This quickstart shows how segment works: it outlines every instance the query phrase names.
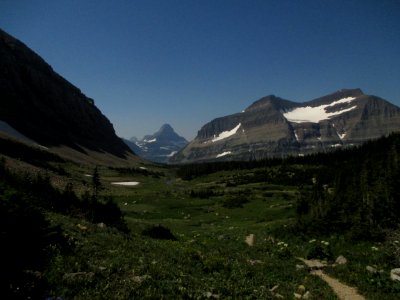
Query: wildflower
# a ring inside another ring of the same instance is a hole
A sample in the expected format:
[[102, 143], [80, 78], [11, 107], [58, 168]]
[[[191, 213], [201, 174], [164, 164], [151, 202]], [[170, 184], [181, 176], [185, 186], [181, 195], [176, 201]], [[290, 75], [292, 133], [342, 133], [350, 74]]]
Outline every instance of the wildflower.
[[371, 248], [372, 251], [378, 251], [379, 249], [377, 247], [373, 246]]
[[316, 241], [316, 239], [312, 239], [308, 242], [311, 243], [317, 242]]
[[325, 241], [321, 241], [321, 245], [322, 244], [326, 246], [330, 245], [329, 244], [329, 242]]
[[400, 241], [396, 240], [392, 243], [397, 244], [399, 244], [399, 242]]

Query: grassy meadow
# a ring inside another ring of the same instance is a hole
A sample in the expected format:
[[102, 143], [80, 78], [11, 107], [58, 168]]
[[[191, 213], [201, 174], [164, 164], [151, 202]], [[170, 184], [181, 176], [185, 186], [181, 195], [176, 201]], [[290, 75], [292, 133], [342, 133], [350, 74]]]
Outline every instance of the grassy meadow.
[[[54, 297], [61, 296], [67, 299], [135, 299], [152, 298], [175, 299], [179, 298], [204, 299], [291, 299], [303, 295], [305, 299], [336, 299], [335, 295], [326, 283], [311, 274], [296, 257], [307, 257], [312, 251], [322, 252], [321, 259], [332, 262], [340, 255], [344, 255], [349, 261], [346, 265], [326, 268], [328, 273], [355, 287], [369, 299], [397, 299], [400, 286], [389, 279], [389, 271], [394, 265], [388, 243], [363, 242], [351, 243], [340, 235], [314, 237], [296, 231], [296, 202], [300, 192], [297, 186], [283, 185], [257, 180], [256, 174], [263, 172], [277, 173], [280, 167], [216, 172], [185, 181], [177, 176], [174, 169], [147, 166], [148, 173], [122, 169], [100, 168], [101, 195], [111, 196], [121, 209], [130, 231], [129, 235], [122, 233], [113, 228], [53, 214], [48, 216], [53, 223], [60, 225], [73, 246], [71, 252], [55, 255], [49, 269], [44, 274], [51, 289], [47, 292]], [[91, 186], [91, 170], [75, 170], [87, 187]], [[115, 186], [112, 182], [139, 181], [138, 186]], [[366, 270], [366, 266], [373, 266], [383, 273], [371, 273]], [[254, 235], [253, 245], [249, 245], [245, 240], [250, 234]], [[307, 184], [312, 186], [312, 177]]]

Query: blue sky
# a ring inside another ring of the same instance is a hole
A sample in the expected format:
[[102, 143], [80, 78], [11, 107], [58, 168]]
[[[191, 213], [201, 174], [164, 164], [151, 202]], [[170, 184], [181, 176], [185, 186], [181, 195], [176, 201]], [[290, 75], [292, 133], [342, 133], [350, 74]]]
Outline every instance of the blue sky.
[[306, 101], [345, 88], [359, 87], [366, 93], [380, 96], [400, 106], [400, 0], [331, 0], [302, 1], [212, 0], [185, 0], [101, 1], [69, 0], [61, 1], [1, 0], [0, 5], [0, 28], [17, 37], [47, 61], [58, 73], [81, 89], [84, 94], [95, 99], [96, 104], [114, 125], [118, 135], [128, 138], [153, 133], [164, 123], [170, 123], [178, 133], [189, 139], [194, 138], [201, 126], [214, 118], [241, 111], [259, 98], [271, 94], [295, 101]]

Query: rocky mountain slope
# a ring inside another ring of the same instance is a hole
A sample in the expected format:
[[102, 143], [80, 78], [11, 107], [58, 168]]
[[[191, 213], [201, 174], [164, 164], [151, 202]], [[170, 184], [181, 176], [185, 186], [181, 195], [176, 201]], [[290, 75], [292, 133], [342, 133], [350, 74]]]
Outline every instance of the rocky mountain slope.
[[255, 102], [247, 108], [243, 112], [215, 119], [202, 127], [193, 141], [172, 158], [170, 162], [177, 163], [222, 160], [239, 160], [260, 159], [270, 157], [281, 157], [289, 155], [302, 155], [315, 152], [328, 151], [335, 148], [361, 144], [366, 141], [400, 130], [400, 108], [379, 97], [364, 94], [360, 89], [344, 89], [331, 94], [303, 103], [294, 102], [271, 95], [263, 98]]
[[129, 141], [125, 140], [125, 143], [138, 155], [148, 160], [161, 163], [167, 163], [170, 157], [171, 157], [184, 147], [188, 142], [185, 138], [179, 136], [169, 124], [164, 124], [157, 132], [152, 135], [146, 135], [143, 139], [139, 140], [135, 137], [132, 137]]
[[131, 154], [131, 150], [116, 136], [113, 126], [95, 105], [93, 100], [87, 97], [78, 89], [55, 72], [47, 63], [24, 44], [0, 29], [0, 122], [5, 132], [17, 138], [21, 136], [47, 147], [53, 147], [66, 146], [82, 152], [89, 150], [104, 153], [108, 153], [121, 158]]

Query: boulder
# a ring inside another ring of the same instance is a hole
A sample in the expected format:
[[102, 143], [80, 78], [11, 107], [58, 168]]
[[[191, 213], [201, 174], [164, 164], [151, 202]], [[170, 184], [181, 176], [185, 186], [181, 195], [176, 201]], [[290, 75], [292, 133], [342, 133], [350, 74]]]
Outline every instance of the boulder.
[[255, 235], [253, 234], [248, 234], [250, 235], [246, 236], [245, 241], [248, 246], [254, 246], [255, 242]]
[[394, 268], [396, 269], [392, 269], [390, 272], [390, 278], [395, 281], [400, 281], [400, 268]]
[[338, 256], [335, 262], [337, 265], [342, 265], [347, 263], [347, 259], [343, 256], [342, 255]]

